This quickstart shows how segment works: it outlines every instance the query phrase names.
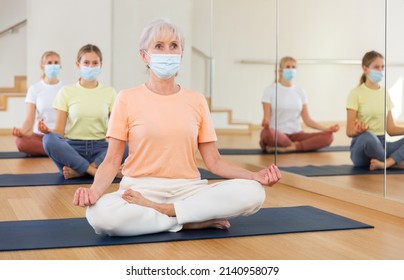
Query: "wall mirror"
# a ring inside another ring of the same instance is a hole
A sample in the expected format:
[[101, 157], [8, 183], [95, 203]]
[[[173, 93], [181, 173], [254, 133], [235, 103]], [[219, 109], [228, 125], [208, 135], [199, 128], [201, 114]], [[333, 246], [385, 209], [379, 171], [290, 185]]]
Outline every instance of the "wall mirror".
[[[371, 2], [363, 0], [350, 1], [316, 0], [302, 1], [294, 0], [278, 1], [279, 24], [278, 31], [278, 60], [284, 56], [292, 56], [296, 58], [298, 67], [295, 83], [305, 90], [308, 100], [307, 104], [311, 118], [327, 127], [337, 122], [340, 126], [340, 130], [334, 134], [334, 140], [331, 146], [349, 146], [352, 140], [346, 136], [346, 104], [348, 95], [352, 89], [358, 86], [360, 77], [362, 73], [361, 61], [364, 54], [372, 49], [377, 51], [385, 56], [386, 33], [385, 26], [385, 1], [381, 0]], [[291, 156], [279, 156], [279, 166], [295, 165], [293, 160], [303, 165], [312, 164], [326, 166], [334, 166], [327, 172], [330, 174], [341, 168], [342, 165], [352, 165], [349, 152], [320, 153], [310, 156], [306, 154]], [[344, 176], [319, 177], [318, 181], [333, 182], [342, 187], [350, 188], [383, 196], [385, 192], [385, 178], [381, 175], [342, 175]], [[303, 126], [303, 130], [312, 131], [311, 129]]]
[[[403, 126], [404, 124], [404, 117], [403, 106], [404, 102], [403, 97], [404, 59], [404, 52], [403, 54], [404, 41], [400, 35], [402, 28], [404, 25], [404, 19], [400, 16], [404, 10], [404, 1], [400, 0], [391, 0], [385, 1], [386, 9], [386, 76], [385, 83], [393, 104], [392, 114], [396, 124]], [[404, 191], [402, 187], [402, 174], [387, 174], [386, 179], [386, 190], [385, 194], [387, 198], [404, 202]], [[385, 138], [389, 141], [397, 141], [404, 137], [398, 136], [391, 137], [387, 134]]]
[[[403, 45], [400, 35], [399, 26], [404, 26], [399, 11], [404, 11], [404, 3], [400, 0], [387, 1], [383, 0], [372, 1], [360, 0], [351, 1], [315, 0], [301, 1], [297, 0], [267, 1], [222, 1], [211, 1], [212, 17], [212, 57], [214, 58], [212, 88], [212, 102], [215, 107], [231, 108], [237, 117], [257, 125], [261, 124], [262, 116], [261, 96], [264, 88], [274, 82], [275, 74], [275, 65], [284, 56], [293, 56], [297, 61], [298, 71], [294, 82], [302, 87], [307, 94], [309, 111], [312, 119], [326, 126], [336, 123], [340, 124], [340, 129], [334, 136], [333, 146], [349, 146], [351, 141], [346, 135], [346, 104], [348, 95], [353, 88], [357, 87], [362, 73], [361, 60], [366, 51], [376, 50], [385, 56], [386, 78], [380, 83], [389, 92], [394, 104], [394, 116], [397, 123], [402, 122], [403, 92], [402, 85], [403, 61], [401, 51]], [[395, 200], [404, 201], [404, 195], [398, 188], [400, 175], [361, 175], [322, 177], [317, 180], [329, 181], [331, 177], [335, 184]], [[289, 155], [277, 153], [276, 159], [278, 166], [301, 166], [313, 164], [322, 165], [352, 165], [349, 151], [331, 153], [316, 153], [316, 159], [306, 153]], [[267, 161], [275, 160], [275, 156], [268, 156]], [[312, 131], [303, 125], [303, 130]]]

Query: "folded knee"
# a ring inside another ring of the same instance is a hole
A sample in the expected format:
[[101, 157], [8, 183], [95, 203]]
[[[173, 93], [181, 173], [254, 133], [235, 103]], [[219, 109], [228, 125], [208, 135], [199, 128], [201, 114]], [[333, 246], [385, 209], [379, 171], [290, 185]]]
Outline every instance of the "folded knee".
[[17, 137], [15, 141], [17, 149], [21, 152], [25, 151], [26, 147], [26, 141], [22, 139], [24, 138], [20, 137]]
[[264, 201], [266, 197], [265, 188], [258, 182], [253, 180], [241, 179], [235, 179], [234, 182], [241, 186], [242, 191], [242, 195], [240, 197], [241, 200], [245, 200], [241, 202], [249, 208], [253, 208], [260, 207]]
[[327, 146], [331, 145], [332, 141], [333, 143], [334, 137], [333, 133], [329, 132], [331, 133], [327, 133], [325, 137], [325, 142], [327, 145]]
[[113, 217], [111, 217], [111, 211], [105, 211], [107, 210], [100, 207], [92, 206], [87, 208], [86, 218], [89, 223], [93, 228], [97, 234], [104, 235], [116, 235], [116, 232], [119, 230], [120, 226], [117, 219]]

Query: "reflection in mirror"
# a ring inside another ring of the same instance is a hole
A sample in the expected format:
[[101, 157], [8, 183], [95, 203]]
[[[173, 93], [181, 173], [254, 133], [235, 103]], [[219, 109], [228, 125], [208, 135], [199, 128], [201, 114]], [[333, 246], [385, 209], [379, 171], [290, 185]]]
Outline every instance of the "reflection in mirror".
[[[397, 126], [404, 126], [404, 119], [403, 104], [404, 106], [403, 93], [404, 53], [403, 54], [404, 44], [402, 33], [402, 26], [404, 26], [404, 18], [401, 16], [404, 11], [404, 2], [400, 0], [388, 0], [387, 13], [388, 17], [386, 18], [387, 26], [387, 45], [385, 61], [386, 68], [385, 75], [385, 86], [391, 99], [393, 106], [391, 110], [391, 116]], [[403, 174], [389, 174], [386, 178], [386, 198], [393, 199], [404, 203], [404, 190], [402, 187], [402, 179]], [[404, 132], [401, 128], [399, 135], [393, 136], [390, 132], [386, 133], [386, 141], [391, 142], [402, 141]], [[403, 168], [403, 163], [401, 163], [399, 168]], [[386, 122], [390, 122], [388, 118]]]
[[[228, 121], [230, 115], [233, 122], [250, 123], [259, 131], [264, 117], [262, 100], [265, 89], [273, 84], [276, 76], [275, 66], [284, 56], [292, 56], [296, 61], [297, 74], [292, 83], [299, 86], [306, 92], [307, 104], [310, 118], [320, 125], [322, 129], [338, 124], [341, 128], [333, 134], [333, 140], [329, 147], [341, 152], [280, 154], [277, 163], [280, 167], [313, 165], [332, 166], [353, 166], [349, 149], [352, 138], [347, 136], [347, 102], [349, 93], [358, 86], [358, 82], [362, 72], [361, 60], [365, 53], [374, 49], [386, 57], [385, 42], [385, 1], [349, 0], [336, 1], [332, 0], [308, 0], [303, 2], [298, 0], [266, 1], [223, 0], [219, 1], [211, 0], [211, 17], [213, 29], [211, 36], [212, 52], [207, 52], [214, 63], [214, 75], [210, 85], [212, 89], [211, 107], [215, 125], [219, 131], [223, 127], [234, 131], [238, 129], [237, 125], [232, 126]], [[342, 188], [348, 188], [384, 197], [385, 179], [383, 175], [342, 175], [333, 177], [323, 176], [314, 179], [318, 181], [330, 182]], [[402, 89], [398, 75], [403, 72], [399, 65], [392, 66], [390, 59], [396, 64], [400, 59], [399, 43], [394, 45], [395, 52], [388, 56], [385, 62], [387, 70], [386, 87], [389, 91], [394, 105], [392, 113], [399, 123], [401, 114], [396, 111], [402, 108]], [[246, 141], [244, 148], [260, 148], [259, 132], [257, 139]], [[390, 6], [395, 5], [395, 23], [399, 18], [399, 12], [403, 3], [399, 0], [393, 0]], [[301, 117], [303, 131], [312, 132], [316, 130], [305, 124]], [[225, 135], [219, 134], [219, 146], [226, 139]], [[258, 165], [257, 159], [242, 159]], [[228, 147], [236, 144], [227, 142], [221, 147]], [[263, 161], [275, 160], [269, 156]], [[395, 36], [394, 40], [399, 41], [401, 36]], [[257, 146], [248, 146], [255, 142]], [[380, 103], [380, 109], [385, 107]]]
[[[279, 65], [276, 70], [277, 74], [275, 82], [265, 88], [262, 99], [263, 107], [263, 119], [262, 124], [263, 128], [260, 137], [260, 147], [268, 152], [274, 152], [275, 150], [279, 153], [316, 151], [331, 145], [333, 138], [333, 134], [339, 130], [339, 126], [337, 123], [330, 126], [326, 126], [319, 123], [314, 120], [310, 116], [306, 92], [299, 85], [294, 83], [297, 72], [297, 62], [295, 58], [289, 56], [285, 56], [279, 59]], [[307, 127], [317, 130], [317, 132], [305, 132], [301, 127], [300, 118]]]
[[[322, 175], [313, 180], [335, 184], [339, 187], [363, 191], [380, 196], [384, 196], [384, 175], [353, 175], [352, 170], [353, 163], [349, 149], [353, 137], [347, 131], [347, 102], [349, 93], [358, 86], [358, 80], [362, 73], [361, 60], [364, 54], [370, 50], [376, 50], [383, 54], [385, 53], [385, 39], [384, 4], [383, 0], [369, 2], [365, 0], [350, 1], [316, 0], [301, 1], [297, 0], [281, 0], [279, 4], [278, 61], [283, 57], [290, 56], [296, 59], [296, 76], [292, 81], [293, 87], [301, 88], [300, 92], [302, 132], [333, 131], [333, 140], [328, 148], [345, 147], [345, 152], [324, 152], [289, 154], [278, 154], [278, 166], [303, 166], [312, 165], [321, 166]], [[281, 106], [287, 99], [280, 95], [285, 94], [284, 86], [279, 82], [277, 90], [278, 113], [277, 118], [281, 120], [281, 115], [284, 111]], [[342, 175], [329, 177], [344, 168], [347, 172]], [[376, 104], [379, 110], [384, 110], [383, 102]], [[317, 145], [328, 143], [324, 140], [316, 140]], [[302, 145], [298, 139], [294, 144], [297, 148]], [[369, 174], [370, 161], [365, 169], [365, 173]], [[284, 126], [278, 122], [279, 129]], [[334, 124], [340, 125], [339, 131]], [[282, 71], [282, 65], [280, 65], [280, 76]]]
[[[251, 149], [259, 152], [259, 127], [255, 129], [262, 120], [261, 98], [262, 90], [267, 84], [269, 80], [273, 80], [273, 69], [271, 65], [263, 64], [253, 64], [239, 63], [245, 58], [253, 60], [266, 60], [275, 58], [276, 34], [276, 0], [265, 1], [259, 0], [212, 0], [213, 10], [213, 48], [214, 66], [213, 89], [211, 101], [211, 110], [213, 119], [218, 132], [218, 147], [223, 148], [236, 148]], [[254, 155], [241, 157], [232, 155], [232, 160], [239, 160], [257, 166], [265, 166], [274, 161], [273, 154], [264, 158]], [[231, 142], [235, 135], [239, 135], [236, 141]], [[248, 133], [252, 129], [257, 130], [258, 133]], [[226, 134], [230, 130], [232, 135]]]

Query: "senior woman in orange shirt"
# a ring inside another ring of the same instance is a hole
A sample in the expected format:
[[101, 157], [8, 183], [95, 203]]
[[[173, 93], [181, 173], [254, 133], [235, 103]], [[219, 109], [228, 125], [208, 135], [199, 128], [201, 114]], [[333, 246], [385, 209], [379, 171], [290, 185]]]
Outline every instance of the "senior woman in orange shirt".
[[[196, 229], [213, 227], [223, 229], [230, 228], [229, 218], [250, 215], [258, 211], [266, 197], [264, 185], [271, 186], [280, 180], [281, 175], [277, 167], [272, 165], [258, 172], [252, 172], [224, 160], [220, 155], [216, 146], [217, 139], [205, 97], [201, 94], [184, 88], [175, 82], [175, 78], [178, 72], [183, 52], [184, 40], [177, 26], [166, 20], [158, 20], [149, 24], [142, 33], [140, 45], [140, 56], [149, 69], [149, 80], [140, 86], [120, 92], [115, 102], [108, 128], [109, 147], [105, 160], [99, 167], [93, 185], [89, 188], [79, 188], [75, 193], [74, 204], [83, 207], [87, 207], [87, 220], [97, 233], [115, 236], [129, 236], [168, 231], [176, 232], [182, 229]], [[211, 184], [202, 179], [196, 164], [196, 156], [198, 149], [207, 168], [215, 174], [232, 180]], [[112, 193], [104, 194], [119, 169], [126, 142], [129, 146], [129, 155], [122, 170], [123, 177], [118, 191]]]

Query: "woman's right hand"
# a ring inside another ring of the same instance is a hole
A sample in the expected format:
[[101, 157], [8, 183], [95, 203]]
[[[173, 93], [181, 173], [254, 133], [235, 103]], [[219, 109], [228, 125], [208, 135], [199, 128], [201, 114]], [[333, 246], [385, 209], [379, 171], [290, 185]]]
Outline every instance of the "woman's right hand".
[[46, 124], [45, 123], [43, 119], [40, 119], [38, 123], [38, 130], [43, 133], [46, 134], [50, 132], [50, 130]]
[[85, 188], [79, 187], [76, 191], [74, 195], [73, 204], [76, 206], [85, 207], [89, 206], [94, 205], [99, 198], [100, 196], [98, 193], [90, 188]]
[[356, 120], [354, 125], [356, 133], [358, 134], [362, 134], [362, 133], [367, 131], [369, 127], [368, 126], [365, 122], [358, 120]]
[[21, 129], [14, 127], [13, 127], [12, 131], [12, 135], [17, 137], [21, 137], [25, 135], [23, 134]]
[[264, 118], [262, 121], [262, 127], [267, 128], [265, 127], [269, 127], [269, 120]]

